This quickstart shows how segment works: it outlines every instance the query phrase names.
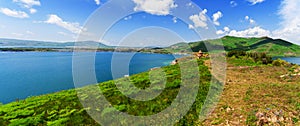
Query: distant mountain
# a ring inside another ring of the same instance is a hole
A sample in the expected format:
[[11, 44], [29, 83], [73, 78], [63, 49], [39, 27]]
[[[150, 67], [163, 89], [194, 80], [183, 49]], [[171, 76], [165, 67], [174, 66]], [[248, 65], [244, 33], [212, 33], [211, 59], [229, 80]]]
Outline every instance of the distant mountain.
[[[62, 42], [64, 43], [55, 42], [37, 41], [26, 40], [8, 39], [0, 39], [0, 48], [12, 48], [16, 47], [23, 48], [70, 48], [74, 47], [75, 42]], [[91, 45], [98, 45], [99, 48], [111, 48], [111, 46], [105, 45], [105, 44], [93, 41], [82, 41], [80, 42], [76, 42], [77, 47], [78, 46], [85, 47]]]
[[[214, 50], [219, 50], [224, 49], [227, 51], [236, 50], [240, 50], [252, 52], [265, 52], [272, 56], [300, 56], [300, 46], [284, 40], [280, 39], [273, 39], [268, 37], [254, 38], [244, 38], [238, 37], [226, 36], [219, 39], [194, 42], [188, 43], [191, 49], [195, 52], [201, 50], [205, 52], [207, 52], [207, 48], [205, 47], [207, 46]], [[184, 45], [186, 44], [180, 43], [168, 47], [174, 50], [184, 52]], [[223, 43], [223, 47], [222, 45], [221, 43]]]

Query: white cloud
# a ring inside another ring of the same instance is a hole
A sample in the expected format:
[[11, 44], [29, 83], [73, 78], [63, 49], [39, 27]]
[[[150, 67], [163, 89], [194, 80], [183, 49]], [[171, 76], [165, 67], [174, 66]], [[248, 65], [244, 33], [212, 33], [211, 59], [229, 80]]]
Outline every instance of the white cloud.
[[228, 34], [230, 32], [230, 28], [228, 27], [224, 27], [223, 30], [219, 30], [215, 33], [219, 35]]
[[252, 27], [254, 28], [250, 28], [245, 30], [240, 31], [232, 30], [227, 34], [231, 36], [244, 37], [260, 37], [267, 36], [271, 36], [271, 32], [260, 27]]
[[220, 25], [219, 21], [218, 21], [222, 16], [223, 18], [223, 16], [222, 12], [219, 11], [215, 13], [215, 15], [214, 13], [212, 17], [213, 19], [213, 23], [218, 26]]
[[231, 31], [230, 30], [230, 28], [228, 27], [224, 27], [224, 31], [227, 32]]
[[188, 25], [189, 29], [192, 29], [196, 28], [192, 25], [190, 24]]
[[245, 20], [249, 20], [251, 18], [249, 16], [245, 16]]
[[95, 0], [95, 3], [98, 5], [100, 5], [100, 0]]
[[52, 14], [51, 16], [50, 14], [47, 21], [43, 21], [45, 22], [43, 23], [54, 24], [63, 28], [73, 33], [78, 33], [80, 32], [82, 28], [79, 23], [74, 23], [63, 21], [59, 16]]
[[232, 7], [236, 7], [238, 4], [234, 1], [230, 1], [231, 8]]
[[249, 20], [250, 24], [254, 24], [256, 22], [252, 19]]
[[280, 24], [280, 28], [276, 29], [278, 30], [273, 31], [273, 37], [280, 38], [293, 42], [300, 44], [300, 23], [300, 17], [299, 15], [300, 11], [299, 7], [300, 5], [300, 1], [298, 0], [283, 0], [280, 7], [279, 12], [280, 17], [283, 19], [281, 23]]
[[21, 6], [30, 10], [28, 11], [32, 14], [36, 13], [38, 11], [32, 7], [35, 6], [41, 6], [41, 4], [39, 0], [13, 0], [13, 2], [17, 3]]
[[255, 24], [255, 20], [249, 17], [250, 16], [245, 16], [245, 20], [249, 22], [251, 24]]
[[246, 0], [249, 2], [253, 5], [264, 2], [266, 0]]
[[225, 33], [223, 30], [220, 30], [216, 31], [216, 33], [217, 35], [221, 35]]
[[173, 17], [173, 19], [172, 19], [174, 23], [177, 23], [177, 17]]
[[2, 8], [1, 7], [0, 12], [8, 16], [18, 18], [28, 18], [29, 17], [28, 14], [22, 11], [11, 10], [11, 9], [6, 8]]
[[31, 12], [29, 13], [33, 14], [37, 12], [37, 10], [32, 8], [28, 10]]
[[170, 14], [171, 9], [176, 8], [177, 6], [174, 2], [174, 0], [133, 0], [133, 1], [136, 5], [137, 6], [133, 9], [136, 11], [144, 11], [151, 14], [156, 15], [166, 15]]
[[39, 0], [14, 0], [12, 1], [18, 3], [23, 4], [23, 6], [27, 8], [31, 8], [33, 6], [40, 6], [41, 4]]
[[189, 25], [190, 30], [191, 29], [200, 27], [203, 28], [207, 28], [207, 20], [206, 15], [207, 11], [205, 8], [203, 11], [199, 13], [199, 15], [196, 14], [189, 17], [189, 19], [195, 24], [193, 25]]

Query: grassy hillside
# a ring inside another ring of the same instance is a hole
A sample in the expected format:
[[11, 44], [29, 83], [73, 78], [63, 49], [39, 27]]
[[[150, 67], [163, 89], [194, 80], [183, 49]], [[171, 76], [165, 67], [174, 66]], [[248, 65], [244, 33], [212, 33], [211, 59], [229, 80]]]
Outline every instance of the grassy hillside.
[[[211, 40], [196, 42], [189, 43], [190, 48], [195, 52], [201, 50], [206, 52], [207, 50], [205, 44], [205, 43], [213, 49], [216, 50], [224, 49], [227, 51], [238, 50], [242, 51], [255, 52], [265, 52], [272, 56], [300, 56], [300, 46], [281, 39], [274, 39], [266, 37], [258, 38], [244, 38], [228, 36], [225, 36], [218, 40]], [[180, 51], [184, 52], [183, 44], [179, 43], [172, 46], [170, 48], [180, 52]], [[219, 43], [223, 42], [224, 47]]]
[[[75, 90], [71, 90], [63, 91], [51, 94], [40, 96], [31, 97], [24, 100], [14, 102], [4, 105], [0, 105], [0, 125], [73, 125], [98, 125], [92, 118], [91, 119], [83, 107], [80, 103]], [[118, 89], [115, 84], [116, 83], [122, 84], [124, 87], [128, 85], [128, 78], [123, 78], [113, 81], [104, 82], [98, 85], [102, 91], [104, 95], [117, 110], [133, 115], [139, 116], [155, 114], [168, 107], [176, 97], [179, 92], [181, 80], [181, 74], [179, 65], [173, 65], [165, 67], [161, 68], [165, 72], [166, 78], [166, 87], [160, 95], [152, 100], [144, 102], [132, 100], [122, 94]], [[206, 97], [210, 84], [211, 75], [207, 67], [203, 65], [205, 61], [201, 60], [198, 60], [200, 75], [196, 75], [191, 73], [186, 73], [189, 78], [193, 78], [196, 76], [200, 76], [201, 78], [200, 82], [189, 82], [192, 83], [200, 83], [194, 87], [188, 87], [191, 88], [199, 88], [199, 90], [196, 99], [188, 113], [181, 120], [176, 123], [179, 125], [190, 124], [192, 125], [196, 123], [198, 119], [198, 114]], [[130, 77], [130, 82], [134, 83], [135, 86], [141, 89], [144, 89], [150, 86], [149, 73], [157, 70], [152, 70], [152, 71], [141, 73]], [[80, 92], [81, 100], [86, 101], [96, 101], [102, 98], [97, 97], [97, 99], [91, 99], [91, 96]], [[160, 80], [161, 76], [155, 74], [151, 77], [156, 81], [152, 83], [163, 83]], [[102, 111], [100, 116], [109, 116], [111, 108], [107, 108]], [[98, 108], [88, 108], [89, 111], [98, 111]], [[132, 90], [128, 94], [134, 94], [138, 92]], [[91, 94], [95, 95], [98, 93], [93, 93]], [[190, 61], [184, 61], [187, 63]]]

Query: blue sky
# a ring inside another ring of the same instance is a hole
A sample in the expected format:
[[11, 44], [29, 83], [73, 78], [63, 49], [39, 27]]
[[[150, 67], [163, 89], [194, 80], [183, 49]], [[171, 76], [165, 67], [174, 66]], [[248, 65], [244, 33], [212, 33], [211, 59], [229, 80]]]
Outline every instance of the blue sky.
[[[243, 37], [257, 37], [266, 36], [285, 39], [300, 45], [300, 16], [297, 16], [300, 12], [298, 8], [300, 5], [300, 0], [191, 0], [127, 0], [128, 3], [121, 5], [136, 13], [129, 14], [113, 24], [101, 40], [99, 34], [94, 34], [92, 30], [102, 26], [91, 28], [86, 27], [86, 23], [99, 11], [112, 1], [119, 1], [117, 0], [46, 0], [41, 1], [37, 0], [2, 0], [0, 3], [0, 38], [7, 38], [33, 40], [52, 41], [62, 42], [76, 40], [80, 31], [87, 31], [85, 39], [90, 39], [112, 45], [125, 44], [141, 45], [155, 41], [155, 45], [167, 45], [173, 42], [184, 41], [194, 41], [227, 35]], [[198, 10], [192, 7], [187, 11], [179, 10], [183, 6], [187, 6], [184, 2], [194, 2], [196, 6], [202, 9]], [[106, 11], [107, 15], [117, 15], [121, 12], [115, 11]], [[99, 16], [99, 26], [102, 22], [109, 21], [108, 17], [104, 18]], [[206, 34], [208, 29], [212, 29], [215, 34], [210, 37]], [[174, 16], [174, 13], [182, 14], [185, 19]], [[195, 33], [196, 28], [200, 31], [201, 36]], [[145, 35], [139, 38], [143, 34]]]

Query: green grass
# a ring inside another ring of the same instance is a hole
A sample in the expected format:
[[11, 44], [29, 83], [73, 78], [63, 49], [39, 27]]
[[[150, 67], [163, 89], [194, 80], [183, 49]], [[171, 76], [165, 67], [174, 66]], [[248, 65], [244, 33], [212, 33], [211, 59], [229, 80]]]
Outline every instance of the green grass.
[[253, 59], [244, 57], [245, 58], [238, 58], [232, 57], [230, 58], [226, 58], [228, 59], [227, 61], [228, 63], [233, 65], [236, 66], [259, 66], [264, 65], [260, 62], [255, 62]]
[[[200, 50], [206, 52], [208, 51], [206, 47], [207, 45], [211, 48], [210, 52], [217, 50], [233, 51], [234, 50], [252, 52], [263, 52], [267, 53], [271, 56], [300, 56], [300, 46], [284, 40], [278, 39], [274, 39], [266, 37], [256, 38], [245, 38], [229, 36], [226, 36], [219, 39], [194, 42], [189, 43], [189, 45], [192, 50], [192, 51], [197, 52]], [[178, 52], [184, 52], [186, 51], [186, 47], [181, 43], [168, 47]]]
[[[98, 108], [84, 108], [79, 101], [75, 89], [68, 90], [46, 95], [32, 97], [22, 100], [3, 105], [0, 105], [0, 125], [41, 125], [99, 125], [88, 114], [86, 110], [91, 111], [98, 111]], [[120, 111], [125, 112], [131, 115], [142, 116], [152, 115], [160, 112], [168, 107], [177, 96], [180, 88], [181, 77], [181, 73], [179, 65], [174, 65], [161, 68], [165, 72], [166, 80], [166, 86], [160, 95], [151, 100], [143, 102], [132, 99], [129, 98], [120, 92], [114, 83], [119, 83], [126, 86], [128, 83], [128, 78], [122, 78], [117, 80], [101, 83], [97, 85], [101, 90], [106, 98], [114, 108]], [[177, 125], [192, 125], [196, 123], [198, 119], [199, 113], [203, 104], [209, 89], [211, 77], [211, 75], [207, 67], [203, 65], [203, 60], [198, 60], [200, 75], [196, 75], [192, 73], [187, 74], [191, 81], [196, 76], [200, 76], [200, 82], [195, 82], [197, 87], [189, 87], [192, 88], [199, 88], [199, 90], [195, 101], [192, 105], [188, 112], [181, 120], [177, 120]], [[134, 83], [135, 87], [142, 89], [147, 89], [150, 85], [149, 72], [146, 72], [137, 74], [130, 77], [130, 82]], [[85, 102], [94, 101], [101, 99], [96, 92], [90, 92], [87, 94], [80, 92], [80, 100]], [[105, 108], [99, 116], [110, 116], [113, 108]], [[134, 95], [137, 91], [130, 90], [125, 93]], [[160, 83], [160, 81], [154, 81], [160, 76], [153, 75], [154, 83]], [[89, 89], [89, 86], [77, 90]], [[96, 96], [97, 100], [92, 98], [91, 94]]]

